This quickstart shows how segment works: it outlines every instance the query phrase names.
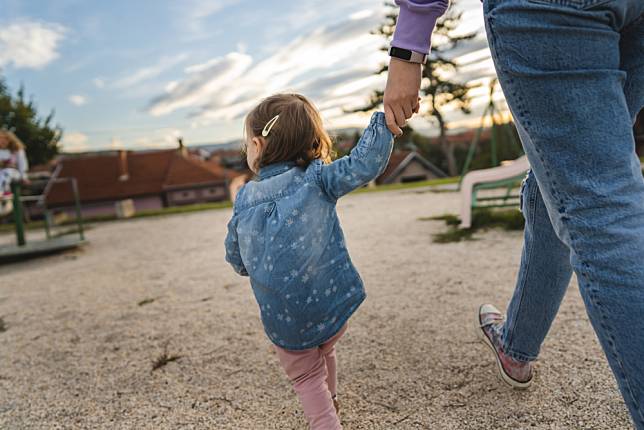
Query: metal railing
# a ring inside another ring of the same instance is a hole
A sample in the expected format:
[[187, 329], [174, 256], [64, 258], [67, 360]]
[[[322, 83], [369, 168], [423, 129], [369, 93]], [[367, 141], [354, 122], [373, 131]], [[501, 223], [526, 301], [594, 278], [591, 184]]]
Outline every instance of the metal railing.
[[[14, 181], [11, 185], [13, 196], [13, 215], [15, 226], [16, 238], [18, 246], [26, 246], [25, 229], [24, 203], [32, 202], [43, 212], [45, 233], [47, 241], [53, 239], [52, 231], [55, 224], [52, 210], [47, 205], [47, 198], [54, 185], [66, 183], [70, 184], [73, 197], [76, 229], [72, 231], [68, 231], [62, 234], [78, 234], [80, 241], [85, 241], [84, 229], [77, 180], [74, 178], [57, 178], [61, 170], [57, 169], [47, 183], [42, 193], [37, 195], [32, 195], [22, 196], [22, 184]], [[32, 182], [38, 182], [38, 179]]]

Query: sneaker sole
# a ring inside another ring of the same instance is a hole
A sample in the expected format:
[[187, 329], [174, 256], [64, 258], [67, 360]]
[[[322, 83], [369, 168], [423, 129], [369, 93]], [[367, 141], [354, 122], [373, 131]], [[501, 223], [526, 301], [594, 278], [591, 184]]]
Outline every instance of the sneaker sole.
[[515, 380], [506, 373], [503, 367], [499, 357], [495, 349], [490, 340], [481, 327], [480, 314], [481, 306], [478, 311], [476, 318], [476, 329], [477, 337], [493, 352], [498, 369], [498, 375], [502, 381], [514, 389], [520, 390], [524, 390], [528, 388], [532, 385], [534, 377], [526, 382], [520, 382]]

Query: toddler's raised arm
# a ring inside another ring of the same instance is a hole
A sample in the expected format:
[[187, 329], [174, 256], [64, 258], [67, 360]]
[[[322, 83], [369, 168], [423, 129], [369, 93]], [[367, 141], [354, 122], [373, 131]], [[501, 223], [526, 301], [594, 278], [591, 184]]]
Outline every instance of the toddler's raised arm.
[[368, 183], [379, 176], [387, 166], [393, 145], [393, 136], [386, 125], [384, 113], [380, 112], [375, 112], [372, 117], [369, 125], [364, 132], [358, 143], [347, 156], [341, 158], [327, 165], [319, 164], [319, 179], [322, 187], [330, 197], [336, 199]]

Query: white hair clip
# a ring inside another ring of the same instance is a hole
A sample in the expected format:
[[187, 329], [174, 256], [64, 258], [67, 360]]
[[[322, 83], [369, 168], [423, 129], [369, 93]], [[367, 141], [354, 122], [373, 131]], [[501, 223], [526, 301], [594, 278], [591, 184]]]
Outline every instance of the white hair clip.
[[267, 122], [263, 130], [262, 131], [262, 135], [263, 137], [267, 137], [275, 124], [277, 121], [279, 117], [279, 115], [277, 115]]

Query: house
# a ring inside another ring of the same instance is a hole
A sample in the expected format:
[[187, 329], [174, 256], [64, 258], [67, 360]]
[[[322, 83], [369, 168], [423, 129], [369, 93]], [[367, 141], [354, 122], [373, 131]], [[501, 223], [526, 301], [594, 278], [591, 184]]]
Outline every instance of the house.
[[229, 149], [217, 149], [211, 152], [207, 160], [210, 162], [228, 169], [240, 172], [245, 172], [249, 171], [245, 155], [242, 153], [241, 148]]
[[386, 184], [414, 182], [446, 177], [447, 175], [437, 167], [415, 151], [401, 150], [395, 150], [391, 155], [389, 163], [383, 173], [375, 180], [378, 185]]
[[[188, 153], [183, 146], [178, 149], [151, 151], [117, 151], [64, 156], [57, 160], [57, 177], [73, 177], [77, 180], [84, 216], [111, 215], [116, 214], [120, 202], [131, 200], [134, 210], [151, 210], [165, 207], [189, 204], [221, 201], [229, 198], [229, 183], [239, 174], [213, 163], [208, 163]], [[68, 207], [73, 205], [72, 193], [68, 185], [56, 184], [51, 189], [47, 197], [48, 207]]]

